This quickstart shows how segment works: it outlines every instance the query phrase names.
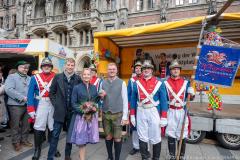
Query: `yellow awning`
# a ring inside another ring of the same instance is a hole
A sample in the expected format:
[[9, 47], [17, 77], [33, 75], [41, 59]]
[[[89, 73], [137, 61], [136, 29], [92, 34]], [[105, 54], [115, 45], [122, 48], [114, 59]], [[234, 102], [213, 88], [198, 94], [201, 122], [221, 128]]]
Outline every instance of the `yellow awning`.
[[[160, 32], [187, 26], [200, 23], [206, 18], [208, 19], [209, 18], [213, 16], [202, 16], [200, 17], [196, 17], [183, 20], [165, 23], [140, 27], [129, 28], [125, 29], [109, 31], [102, 32], [98, 32], [94, 33], [94, 37], [97, 38], [102, 37], [106, 37], [125, 36], [133, 36], [143, 34]], [[222, 14], [220, 18], [222, 19], [229, 20], [240, 20], [240, 12], [236, 13], [226, 13]]]

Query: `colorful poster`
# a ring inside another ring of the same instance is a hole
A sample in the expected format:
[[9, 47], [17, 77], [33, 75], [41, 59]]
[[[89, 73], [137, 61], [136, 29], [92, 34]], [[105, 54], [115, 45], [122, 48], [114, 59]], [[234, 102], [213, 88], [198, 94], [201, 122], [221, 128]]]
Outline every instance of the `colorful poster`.
[[238, 69], [240, 54], [240, 49], [228, 48], [221, 47], [217, 46], [213, 46], [203, 45], [201, 51], [198, 62], [196, 71], [195, 80], [198, 81], [211, 84], [223, 86], [228, 86], [228, 87], [232, 86], [236, 73]]
[[49, 57], [52, 61], [54, 67], [54, 71], [57, 73], [59, 73], [63, 72], [65, 61], [65, 59], [50, 55], [49, 56]]

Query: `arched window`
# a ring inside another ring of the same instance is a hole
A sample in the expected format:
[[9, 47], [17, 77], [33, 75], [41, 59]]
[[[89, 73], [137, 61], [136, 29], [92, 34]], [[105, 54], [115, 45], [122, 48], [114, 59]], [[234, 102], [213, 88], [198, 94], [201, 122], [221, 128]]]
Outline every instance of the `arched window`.
[[90, 0], [84, 0], [83, 6], [83, 10], [90, 10]]
[[116, 1], [114, 0], [106, 0], [107, 2], [107, 10], [115, 10], [116, 8]]
[[143, 10], [143, 0], [136, 0], [136, 10], [139, 11]]
[[67, 13], [66, 0], [56, 0], [54, 4], [54, 15], [62, 15], [66, 13]]
[[155, 8], [156, 2], [156, 0], [148, 0], [148, 8], [151, 9]]
[[38, 0], [37, 2], [36, 0], [35, 11], [35, 18], [41, 18], [46, 16], [45, 8], [46, 2], [46, 0]]

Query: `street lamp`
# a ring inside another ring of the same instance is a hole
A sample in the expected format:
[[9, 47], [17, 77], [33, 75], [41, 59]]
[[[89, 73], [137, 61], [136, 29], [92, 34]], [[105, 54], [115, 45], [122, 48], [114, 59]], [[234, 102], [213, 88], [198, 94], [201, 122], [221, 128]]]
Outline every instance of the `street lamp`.
[[207, 10], [208, 15], [213, 15], [217, 13], [217, 4], [216, 0], [207, 0], [208, 6], [208, 12]]

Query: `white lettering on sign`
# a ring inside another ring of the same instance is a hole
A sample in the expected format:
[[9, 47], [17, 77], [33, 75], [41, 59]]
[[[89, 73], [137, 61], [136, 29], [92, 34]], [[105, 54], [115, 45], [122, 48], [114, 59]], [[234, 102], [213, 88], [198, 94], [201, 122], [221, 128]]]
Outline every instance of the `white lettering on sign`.
[[171, 62], [172, 61], [172, 57], [175, 53], [177, 55], [177, 59], [180, 64], [182, 65], [182, 69], [185, 70], [192, 70], [192, 69], [194, 62], [194, 58], [196, 55], [196, 47], [188, 47], [184, 48], [180, 48], [164, 49], [149, 50], [145, 50], [142, 52], [149, 53], [153, 59], [155, 64], [157, 68], [157, 70], [159, 70], [160, 56], [161, 53], [165, 53], [167, 57], [167, 61]]

